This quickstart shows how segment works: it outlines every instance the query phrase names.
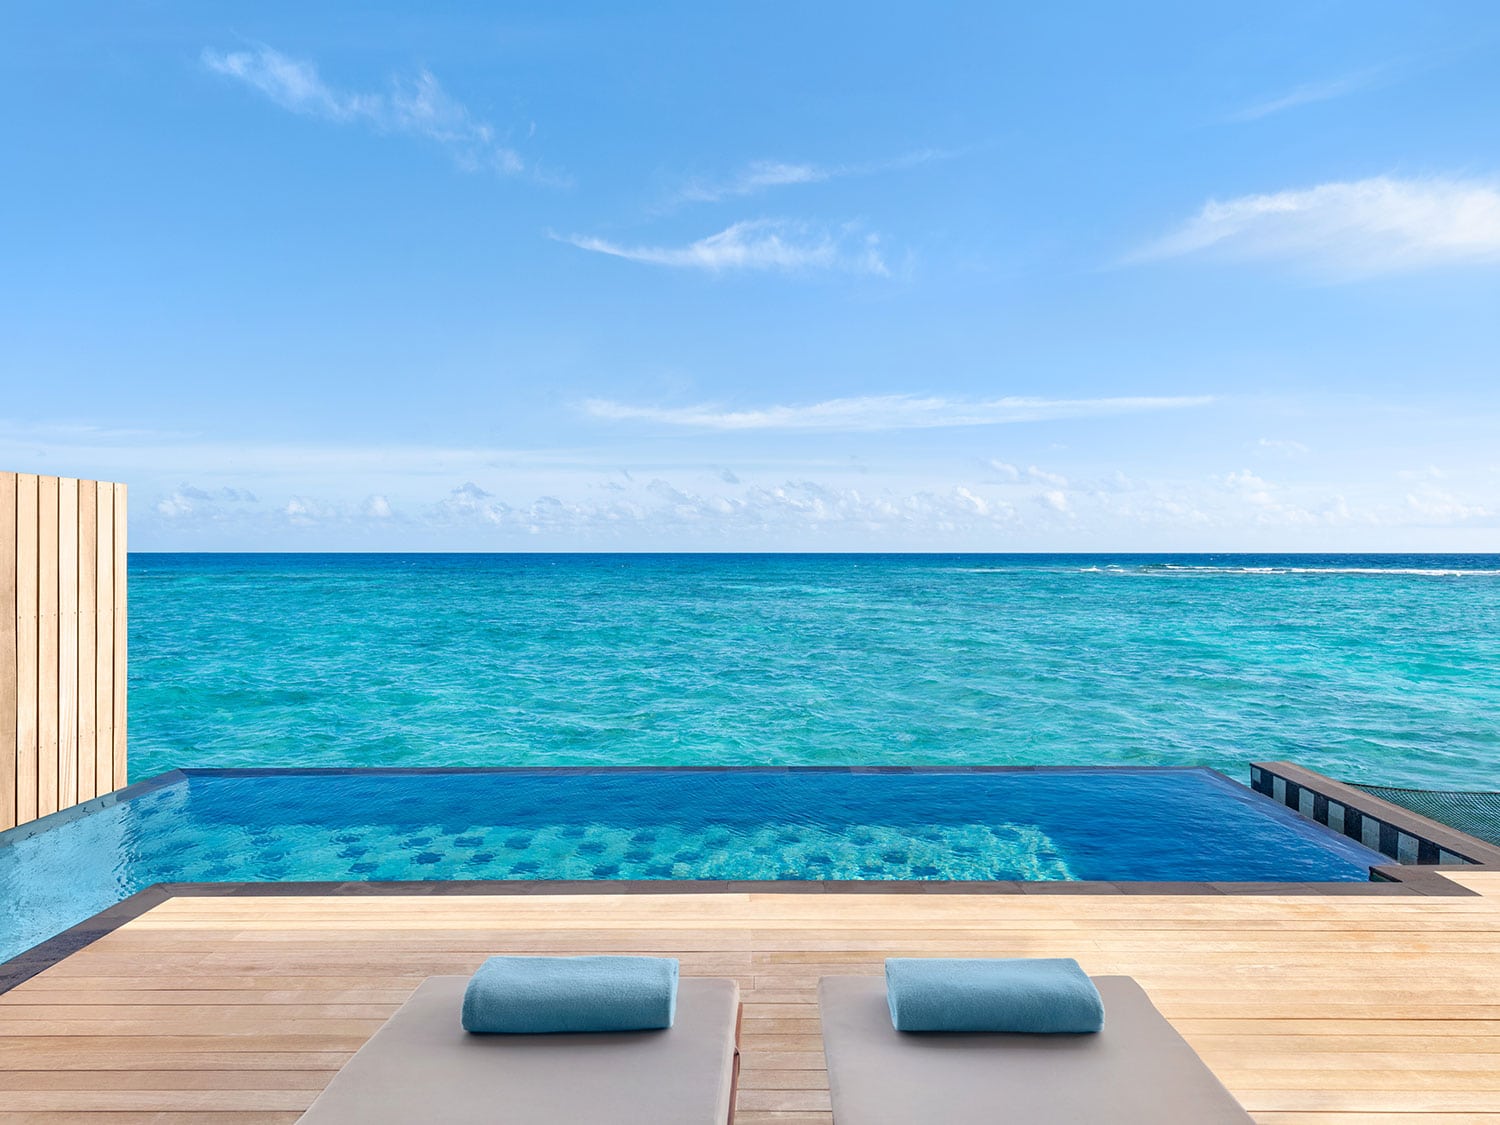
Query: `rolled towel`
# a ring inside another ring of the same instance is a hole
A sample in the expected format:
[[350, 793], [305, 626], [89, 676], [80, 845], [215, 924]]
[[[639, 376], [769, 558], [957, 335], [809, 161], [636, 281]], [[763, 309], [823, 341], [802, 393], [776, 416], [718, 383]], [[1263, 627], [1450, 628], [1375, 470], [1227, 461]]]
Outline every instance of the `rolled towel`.
[[504, 1033], [603, 1032], [668, 1028], [673, 1024], [680, 967], [676, 959], [615, 956], [558, 957], [522, 957], [498, 956], [487, 959], [467, 984], [462, 1006], [462, 1026], [471, 1033]]
[[893, 1025], [899, 1031], [1059, 1033], [1084, 1033], [1101, 1031], [1105, 1014], [1098, 989], [1074, 959], [998, 959], [892, 958], [886, 960], [887, 997]]

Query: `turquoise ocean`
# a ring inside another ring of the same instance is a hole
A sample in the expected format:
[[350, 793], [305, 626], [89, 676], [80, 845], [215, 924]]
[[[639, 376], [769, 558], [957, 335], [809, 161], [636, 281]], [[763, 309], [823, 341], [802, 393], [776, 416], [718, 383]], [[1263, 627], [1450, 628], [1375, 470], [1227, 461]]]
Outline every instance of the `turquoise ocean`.
[[1342, 779], [1422, 788], [1500, 789], [1500, 556], [1393, 555], [133, 555], [130, 560], [130, 778], [137, 780], [180, 766], [384, 766], [898, 764], [1212, 765], [1243, 782], [1249, 760], [1290, 759]]

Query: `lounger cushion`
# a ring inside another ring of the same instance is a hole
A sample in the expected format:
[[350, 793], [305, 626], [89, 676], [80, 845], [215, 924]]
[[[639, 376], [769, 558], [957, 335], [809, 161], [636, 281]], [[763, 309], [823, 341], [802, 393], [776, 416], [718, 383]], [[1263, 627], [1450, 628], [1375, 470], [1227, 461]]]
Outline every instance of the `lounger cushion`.
[[469, 1032], [515, 1034], [668, 1029], [673, 1024], [679, 978], [679, 961], [674, 958], [622, 956], [497, 956], [488, 958], [468, 982], [462, 1006], [461, 1023]]
[[449, 1125], [549, 1125], [594, 1121], [603, 1125], [724, 1125], [729, 1116], [739, 990], [734, 980], [682, 979], [675, 1023], [671, 1029], [631, 1032], [519, 1035], [473, 1035], [461, 1029], [460, 1010], [468, 977], [430, 977], [348, 1062], [300, 1120], [306, 1125], [412, 1125], [437, 1121]]
[[1247, 1125], [1251, 1118], [1156, 1009], [1141, 988], [1129, 977], [1095, 977], [1107, 1014], [1106, 1028], [1097, 1034], [1047, 1035], [988, 1033], [905, 1033], [894, 1030], [887, 1006], [884, 981], [877, 977], [833, 977], [820, 980], [819, 998], [835, 1125], [912, 1125], [918, 1121], [956, 1125], [999, 1125], [1013, 1122], [1028, 1125], [1163, 1125], [1180, 1122], [1195, 1125]]

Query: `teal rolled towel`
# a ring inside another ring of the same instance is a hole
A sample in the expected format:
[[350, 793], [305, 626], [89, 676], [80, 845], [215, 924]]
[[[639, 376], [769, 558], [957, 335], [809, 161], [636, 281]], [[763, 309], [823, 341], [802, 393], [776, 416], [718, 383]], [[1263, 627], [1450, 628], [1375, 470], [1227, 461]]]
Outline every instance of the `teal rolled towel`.
[[557, 957], [520, 957], [498, 956], [487, 959], [467, 984], [462, 1006], [462, 1026], [471, 1033], [506, 1033], [605, 1032], [669, 1028], [674, 1021], [680, 963], [675, 959], [615, 956]]
[[1085, 1033], [1101, 1031], [1104, 1021], [1103, 1003], [1096, 987], [1074, 959], [993, 959], [893, 958], [886, 960], [887, 997], [893, 1025], [899, 1031], [1050, 1033]]

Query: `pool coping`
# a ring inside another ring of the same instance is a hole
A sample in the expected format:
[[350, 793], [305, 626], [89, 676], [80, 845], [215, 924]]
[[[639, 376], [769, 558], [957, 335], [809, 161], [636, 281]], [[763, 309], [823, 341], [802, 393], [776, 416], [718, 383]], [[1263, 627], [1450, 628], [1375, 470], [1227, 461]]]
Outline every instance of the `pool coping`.
[[[0, 964], [1, 995], [168, 900], [183, 897], [542, 896], [706, 894], [877, 894], [1284, 896], [1327, 897], [1475, 897], [1478, 893], [1447, 878], [1439, 865], [1394, 863], [1372, 867], [1369, 882], [1222, 882], [861, 880], [486, 880], [163, 883], [151, 885]], [[1232, 786], [1236, 783], [1221, 771], [1204, 766], [801, 766], [738, 766], [418, 767], [188, 768], [168, 771], [31, 823], [50, 827], [195, 776], [261, 776], [265, 775], [569, 773], [751, 772], [772, 773], [939, 774], [1053, 772], [1208, 772]], [[1252, 763], [1251, 770], [1288, 772], [1305, 788], [1331, 794], [1354, 808], [1402, 825], [1407, 832], [1443, 833], [1446, 843], [1459, 844], [1472, 853], [1477, 840], [1301, 767], [1280, 763]], [[1462, 864], [1463, 871], [1500, 871], [1500, 861]], [[0, 846], [34, 834], [19, 827]]]

